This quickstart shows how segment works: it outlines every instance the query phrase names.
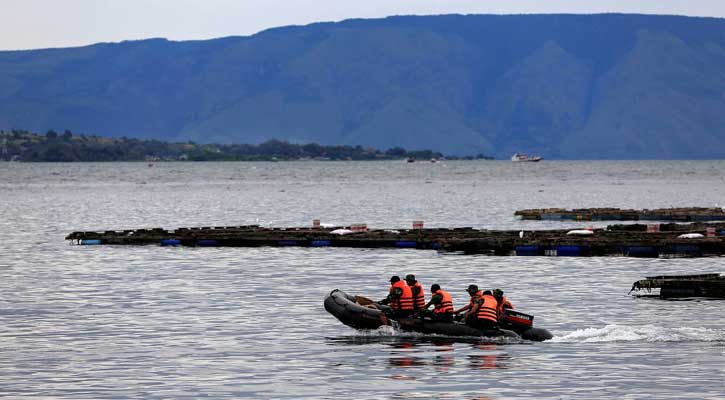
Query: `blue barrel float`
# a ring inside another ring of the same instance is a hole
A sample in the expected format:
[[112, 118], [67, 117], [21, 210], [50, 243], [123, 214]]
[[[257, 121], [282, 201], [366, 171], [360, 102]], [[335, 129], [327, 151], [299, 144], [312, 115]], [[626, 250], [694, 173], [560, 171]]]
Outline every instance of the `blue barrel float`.
[[181, 245], [181, 241], [177, 239], [162, 239], [160, 243], [162, 247], [163, 246], [177, 246]]
[[331, 241], [329, 240], [314, 240], [310, 242], [310, 245], [314, 247], [326, 247], [331, 245]]
[[395, 247], [402, 248], [416, 248], [417, 246], [417, 242], [415, 241], [396, 241], [395, 243]]
[[678, 255], [695, 256], [700, 256], [702, 252], [699, 245], [675, 245], [672, 249], [674, 254]]
[[562, 257], [577, 257], [581, 255], [582, 246], [567, 246], [561, 245], [556, 247], [556, 255]]
[[82, 239], [80, 242], [81, 245], [98, 245], [102, 244], [101, 240], [97, 239]]
[[556, 221], [558, 220], [562, 220], [563, 218], [561, 214], [552, 213], [550, 214], [541, 214], [540, 217], [541, 220], [552, 220]]
[[539, 249], [537, 245], [527, 245], [525, 246], [516, 246], [515, 248], [515, 252], [516, 256], [538, 256], [539, 254]]
[[657, 248], [652, 246], [631, 246], [627, 248], [626, 255], [632, 257], [659, 257], [659, 252]]

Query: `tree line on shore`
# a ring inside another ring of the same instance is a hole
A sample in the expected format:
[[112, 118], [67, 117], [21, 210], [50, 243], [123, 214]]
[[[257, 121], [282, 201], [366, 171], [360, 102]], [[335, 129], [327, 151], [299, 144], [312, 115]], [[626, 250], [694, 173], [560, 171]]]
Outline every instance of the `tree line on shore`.
[[[258, 144], [201, 144], [192, 142], [172, 143], [155, 140], [145, 140], [125, 137], [117, 138], [102, 137], [93, 135], [76, 135], [68, 129], [60, 133], [50, 129], [45, 135], [15, 129], [8, 131], [0, 131], [0, 160], [9, 161], [40, 162], [84, 162], [117, 161], [271, 161], [298, 160], [376, 160], [415, 159], [424, 160], [445, 158], [442, 153], [429, 150], [409, 151], [398, 146], [385, 151], [359, 146], [336, 145], [326, 146], [314, 143], [296, 144], [278, 140], [271, 140]], [[480, 154], [465, 159], [492, 159]]]

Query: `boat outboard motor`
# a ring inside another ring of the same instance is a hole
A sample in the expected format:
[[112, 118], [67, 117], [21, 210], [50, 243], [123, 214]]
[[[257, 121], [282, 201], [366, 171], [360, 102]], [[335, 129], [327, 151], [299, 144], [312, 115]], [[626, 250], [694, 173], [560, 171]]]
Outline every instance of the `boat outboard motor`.
[[533, 325], [534, 316], [510, 309], [505, 309], [504, 314], [501, 318], [500, 323], [503, 327], [513, 330], [520, 335], [523, 339], [535, 341], [542, 341], [551, 339], [553, 336], [548, 330], [540, 328], [534, 328]]

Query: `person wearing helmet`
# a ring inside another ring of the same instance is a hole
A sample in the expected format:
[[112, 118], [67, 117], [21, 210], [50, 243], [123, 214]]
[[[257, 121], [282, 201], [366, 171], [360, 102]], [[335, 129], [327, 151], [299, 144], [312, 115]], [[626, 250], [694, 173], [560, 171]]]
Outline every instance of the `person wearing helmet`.
[[499, 319], [503, 317], [504, 313], [504, 309], [514, 309], [513, 304], [504, 296], [504, 292], [500, 289], [493, 289], [493, 297], [497, 300], [498, 306], [497, 310]]
[[425, 305], [425, 295], [422, 287], [413, 274], [408, 274], [405, 278], [406, 283], [411, 289], [413, 297], [414, 305], [414, 311], [416, 312], [422, 310]]
[[[457, 315], [472, 308], [476, 299], [482, 296], [482, 294], [477, 285], [471, 283], [466, 290], [470, 297], [469, 303], [465, 306], [453, 312]], [[464, 320], [470, 316], [469, 313], [464, 314]]]
[[385, 305], [389, 304], [392, 316], [406, 317], [411, 315], [413, 311], [413, 301], [412, 292], [409, 286], [396, 275], [396, 276], [391, 277], [390, 282], [391, 286], [390, 287], [388, 296], [378, 303]]
[[[429, 317], [435, 321], [444, 322], [453, 322], [453, 304], [451, 295], [447, 292], [441, 289], [440, 285], [434, 284], [430, 287], [432, 298], [422, 309], [429, 312], [423, 314]], [[427, 310], [431, 305], [434, 305], [434, 309], [432, 313]]]

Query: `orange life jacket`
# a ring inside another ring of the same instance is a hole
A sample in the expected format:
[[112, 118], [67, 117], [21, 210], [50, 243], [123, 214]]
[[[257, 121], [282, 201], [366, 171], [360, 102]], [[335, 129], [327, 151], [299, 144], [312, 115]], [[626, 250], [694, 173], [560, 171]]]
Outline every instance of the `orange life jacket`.
[[434, 313], [438, 314], [449, 313], [453, 313], [454, 310], [451, 295], [447, 292], [440, 289], [433, 294], [435, 295], [441, 295], [442, 299], [440, 303], [435, 305]]
[[504, 296], [501, 301], [502, 302], [498, 302], [498, 306], [497, 309], [499, 317], [503, 315], [504, 309], [514, 309], [514, 307], [512, 303]]
[[477, 319], [481, 320], [483, 319], [491, 321], [497, 324], [497, 308], [498, 308], [496, 299], [490, 295], [483, 295], [482, 297], [483, 303], [479, 307], [477, 314]]
[[417, 282], [410, 288], [413, 294], [414, 307], [417, 311], [421, 309], [426, 305], [424, 292], [422, 287], [419, 282], [415, 281]]
[[400, 297], [390, 302], [390, 307], [395, 310], [413, 310], [413, 300], [411, 288], [403, 281], [399, 281], [391, 285], [390, 292], [391, 294], [394, 288], [399, 288], [403, 291]]

